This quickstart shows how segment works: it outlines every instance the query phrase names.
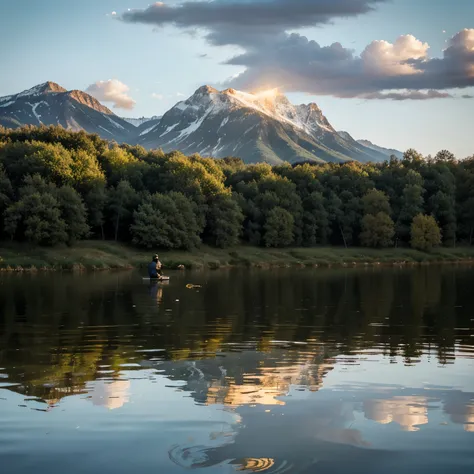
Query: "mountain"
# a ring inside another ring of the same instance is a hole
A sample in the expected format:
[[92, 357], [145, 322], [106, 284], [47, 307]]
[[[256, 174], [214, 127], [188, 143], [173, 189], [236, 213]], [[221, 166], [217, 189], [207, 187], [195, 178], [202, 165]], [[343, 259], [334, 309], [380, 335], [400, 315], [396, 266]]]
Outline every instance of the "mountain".
[[239, 156], [247, 163], [264, 162], [275, 164], [286, 162], [294, 163], [303, 161], [322, 162], [342, 162], [350, 160], [366, 161], [384, 161], [394, 150], [387, 150], [365, 141], [356, 142], [347, 132], [337, 132], [332, 126], [316, 104], [292, 105], [284, 95], [275, 90], [252, 94], [229, 89], [220, 91], [208, 86], [201, 87], [187, 100], [178, 103], [161, 117], [121, 118], [88, 94], [78, 90], [68, 91], [56, 83], [47, 82], [17, 94], [0, 98], [0, 126], [15, 128], [25, 125], [58, 125], [71, 130], [84, 130], [90, 133], [96, 133], [106, 139], [142, 145], [147, 148], [161, 148], [165, 151], [179, 150], [187, 154], [197, 153], [212, 157]]
[[161, 119], [161, 116], [154, 116], [150, 118], [145, 117], [137, 118], [132, 118], [122, 117], [122, 119], [135, 126], [135, 127], [139, 127], [144, 124], [148, 122], [155, 121]]
[[57, 84], [52, 82], [47, 82], [17, 94], [0, 98], [0, 125], [9, 128], [17, 128], [24, 125], [59, 125], [72, 130], [84, 130], [90, 133], [97, 133], [103, 138], [122, 142], [128, 140], [135, 132], [136, 128], [115, 114], [90, 95], [78, 90], [68, 91]]
[[389, 157], [393, 155], [397, 157], [398, 159], [402, 159], [403, 157], [403, 152], [400, 151], [395, 149], [389, 149], [376, 145], [371, 142], [367, 140], [358, 140], [358, 143], [368, 148], [370, 148], [385, 155]]
[[190, 98], [175, 105], [154, 125], [142, 130], [137, 138], [138, 144], [148, 148], [161, 148], [165, 151], [179, 150], [186, 154], [199, 153], [205, 156], [219, 157], [232, 156], [239, 156], [246, 162], [266, 162], [277, 164], [286, 161], [292, 163], [303, 161], [324, 162], [328, 161], [341, 162], [349, 160], [370, 161], [382, 161], [386, 159], [386, 155], [363, 145], [350, 138], [341, 137], [328, 121], [316, 104], [300, 105], [296, 106], [291, 104], [286, 97], [275, 90], [257, 94], [250, 94], [232, 89], [220, 91], [208, 86], [202, 86]]

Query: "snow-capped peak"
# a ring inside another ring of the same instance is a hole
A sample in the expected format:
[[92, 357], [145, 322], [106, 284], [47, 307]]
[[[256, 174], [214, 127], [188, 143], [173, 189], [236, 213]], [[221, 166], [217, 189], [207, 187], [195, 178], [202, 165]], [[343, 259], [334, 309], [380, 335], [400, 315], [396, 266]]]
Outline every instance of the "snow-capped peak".
[[0, 103], [6, 102], [13, 103], [17, 100], [23, 98], [36, 98], [41, 96], [45, 94], [54, 93], [59, 93], [68, 92], [64, 88], [53, 82], [48, 81], [16, 94], [0, 98]]
[[24, 91], [18, 94], [17, 97], [37, 96], [49, 93], [59, 93], [68, 92], [64, 88], [53, 82], [48, 81], [42, 84], [37, 85], [30, 89]]
[[255, 93], [251, 93], [230, 89], [219, 91], [209, 86], [202, 86], [188, 100], [178, 103], [174, 109], [181, 111], [191, 109], [207, 116], [219, 113], [226, 109], [230, 111], [239, 108], [250, 109], [280, 122], [284, 122], [313, 135], [327, 132], [336, 133], [316, 104], [301, 105], [297, 106], [291, 104], [287, 97], [277, 89], [268, 90]]

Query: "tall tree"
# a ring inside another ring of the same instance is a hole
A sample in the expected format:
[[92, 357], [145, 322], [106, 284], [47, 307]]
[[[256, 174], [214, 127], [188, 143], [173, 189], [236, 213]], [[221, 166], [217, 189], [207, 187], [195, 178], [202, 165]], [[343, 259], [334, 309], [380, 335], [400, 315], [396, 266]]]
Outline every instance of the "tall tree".
[[87, 223], [87, 211], [81, 196], [70, 186], [62, 186], [56, 191], [56, 196], [61, 213], [61, 217], [64, 221], [66, 225], [66, 230], [68, 237], [68, 243], [71, 244], [78, 240], [88, 237], [90, 229]]
[[120, 229], [128, 229], [131, 223], [133, 212], [138, 204], [139, 200], [137, 192], [132, 187], [128, 181], [122, 179], [116, 187], [109, 190], [108, 205], [111, 214], [114, 230], [114, 238], [116, 242], [119, 237]]
[[383, 212], [378, 212], [376, 215], [370, 214], [365, 215], [362, 220], [362, 231], [360, 237], [362, 245], [369, 247], [380, 248], [392, 246], [395, 232], [393, 220], [391, 219], [389, 215]]
[[431, 197], [429, 203], [431, 211], [438, 222], [441, 228], [444, 244], [447, 246], [455, 246], [456, 240], [456, 234], [457, 226], [455, 208], [455, 202], [454, 197], [442, 191], [439, 191]]
[[407, 184], [403, 191], [402, 205], [400, 213], [397, 220], [396, 228], [397, 240], [401, 240], [403, 242], [408, 242], [410, 237], [410, 231], [412, 222], [415, 216], [423, 212], [423, 206], [424, 200], [423, 198], [424, 190], [420, 184]]
[[363, 196], [362, 202], [364, 214], [370, 214], [375, 215], [381, 212], [389, 215], [391, 214], [391, 210], [388, 196], [383, 192], [379, 190], [373, 189]]
[[221, 194], [211, 198], [208, 207], [206, 233], [209, 237], [210, 242], [217, 247], [224, 248], [233, 246], [238, 244], [241, 233], [243, 219], [244, 219], [241, 209], [236, 200], [230, 195]]
[[5, 212], [5, 231], [12, 238], [24, 239], [35, 244], [44, 245], [52, 245], [68, 242], [67, 224], [62, 217], [60, 204], [56, 196], [57, 190], [55, 186], [44, 181], [38, 174], [32, 177], [26, 176], [24, 185], [19, 191], [19, 200], [8, 207]]
[[198, 246], [200, 242], [199, 235], [202, 230], [196, 217], [195, 205], [181, 193], [172, 192], [166, 195], [157, 193], [146, 198], [134, 213], [131, 231], [134, 243], [142, 247], [151, 248], [184, 249], [189, 250]]
[[275, 207], [268, 213], [264, 228], [265, 232], [264, 237], [265, 247], [282, 247], [291, 245], [294, 237], [294, 218], [289, 212], [284, 209], [279, 207]]
[[302, 241], [305, 246], [313, 246], [319, 244], [326, 244], [328, 239], [329, 229], [329, 220], [328, 213], [324, 206], [325, 202], [322, 194], [318, 192], [312, 192], [303, 199], [303, 228]]

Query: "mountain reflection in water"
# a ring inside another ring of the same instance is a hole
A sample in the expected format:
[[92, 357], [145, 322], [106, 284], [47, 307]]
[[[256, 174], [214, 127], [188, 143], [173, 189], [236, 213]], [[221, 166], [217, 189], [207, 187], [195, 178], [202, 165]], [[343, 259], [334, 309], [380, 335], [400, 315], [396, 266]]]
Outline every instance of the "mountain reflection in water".
[[[53, 471], [90, 472], [101, 466], [101, 472], [183, 472], [191, 468], [206, 472], [312, 473], [317, 472], [465, 472], [474, 466], [474, 336], [472, 285], [474, 270], [447, 266], [405, 270], [231, 271], [175, 274], [168, 285], [144, 285], [139, 274], [3, 276], [0, 282], [0, 462], [18, 474], [36, 469]], [[201, 288], [185, 288], [190, 281]]]

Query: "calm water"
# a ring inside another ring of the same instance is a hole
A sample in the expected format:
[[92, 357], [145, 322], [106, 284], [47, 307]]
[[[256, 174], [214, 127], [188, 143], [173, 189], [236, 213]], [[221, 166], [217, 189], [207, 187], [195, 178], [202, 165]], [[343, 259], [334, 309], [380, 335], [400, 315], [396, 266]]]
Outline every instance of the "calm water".
[[[243, 271], [173, 274], [170, 284], [151, 286], [136, 273], [104, 274], [84, 276], [64, 275], [0, 276], [0, 464], [2, 472], [27, 473], [183, 473], [193, 469], [204, 474], [241, 472], [292, 473], [474, 473], [474, 270], [469, 268], [433, 267], [410, 270], [333, 270]], [[188, 283], [203, 285], [199, 288], [185, 288]]]

